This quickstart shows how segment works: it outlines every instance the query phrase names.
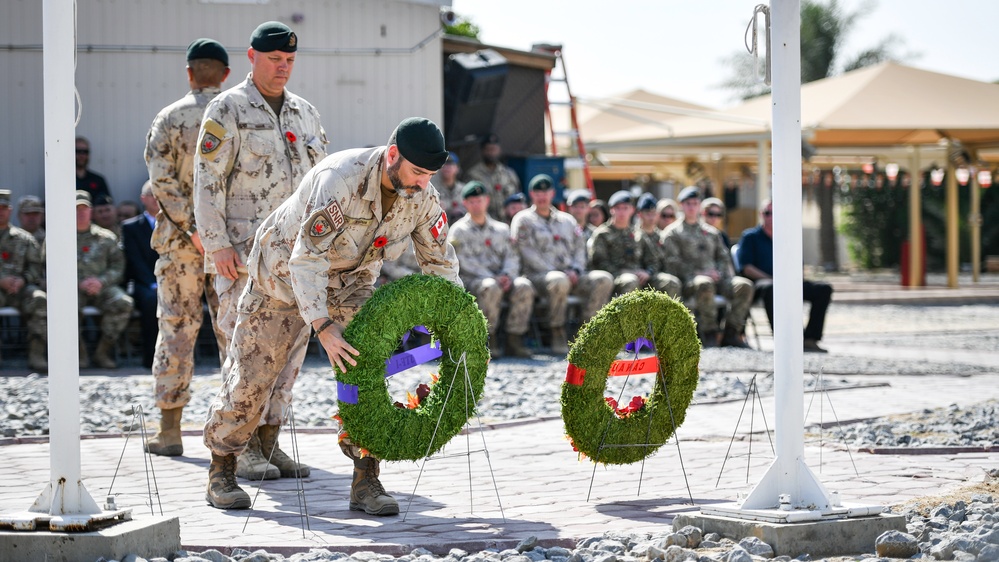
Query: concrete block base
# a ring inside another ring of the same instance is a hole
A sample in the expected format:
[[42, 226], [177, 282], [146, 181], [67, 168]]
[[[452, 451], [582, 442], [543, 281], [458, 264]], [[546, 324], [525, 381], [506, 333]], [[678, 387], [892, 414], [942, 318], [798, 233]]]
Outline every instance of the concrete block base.
[[175, 517], [150, 517], [122, 522], [99, 531], [78, 533], [68, 532], [34, 531], [0, 531], [0, 560], [54, 560], [68, 562], [93, 562], [101, 557], [119, 560], [131, 553], [147, 558], [164, 557], [180, 549], [179, 519]]
[[717, 533], [724, 537], [737, 541], [750, 536], [758, 538], [772, 547], [776, 556], [786, 555], [792, 557], [807, 553], [815, 557], [845, 555], [875, 552], [875, 540], [884, 532], [890, 530], [906, 531], [905, 516], [893, 514], [881, 514], [872, 516], [794, 523], [774, 523], [695, 513], [676, 515], [673, 522], [674, 530], [690, 524], [701, 529], [706, 533]]

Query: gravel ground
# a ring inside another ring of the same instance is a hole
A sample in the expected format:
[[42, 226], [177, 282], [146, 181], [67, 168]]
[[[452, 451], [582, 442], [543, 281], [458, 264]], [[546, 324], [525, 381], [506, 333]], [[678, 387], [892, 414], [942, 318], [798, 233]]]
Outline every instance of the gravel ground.
[[[763, 559], [767, 546], [747, 539], [737, 544], [688, 529], [679, 534], [589, 537], [572, 549], [536, 547], [527, 537], [521, 547], [501, 552], [468, 553], [456, 550], [443, 557], [419, 550], [399, 558], [369, 553], [344, 554], [318, 550], [288, 558], [299, 562], [346, 559], [350, 562], [398, 561], [403, 562], [543, 562], [622, 562], [698, 560], [704, 562], [746, 562]], [[993, 353], [999, 348], [999, 309], [994, 306], [901, 306], [834, 305], [827, 322], [826, 341], [903, 348], [933, 348]], [[971, 494], [961, 499], [937, 505], [928, 512], [908, 508], [909, 535], [892, 539], [920, 558], [947, 560], [999, 561], [999, 519], [991, 495]], [[995, 445], [999, 434], [994, 424], [999, 405], [994, 401], [963, 408], [949, 407], [827, 429], [849, 446]], [[558, 416], [560, 388], [566, 367], [563, 361], [540, 355], [534, 360], [499, 360], [490, 365], [485, 392], [477, 410], [484, 421]], [[118, 432], [128, 425], [131, 417], [122, 413], [135, 405], [154, 413], [150, 376], [81, 376], [83, 432], [90, 433]], [[769, 352], [720, 349], [703, 351], [695, 402], [743, 399], [754, 376], [762, 394], [772, 393], [773, 356]], [[820, 373], [827, 388], [849, 385], [844, 375], [890, 375], [955, 374], [970, 376], [995, 372], [995, 367], [974, 362], [942, 362], [805, 354], [805, 386], [813, 386]], [[5, 398], [0, 418], [0, 437], [22, 437], [47, 433], [47, 380], [34, 374], [26, 377], [0, 377], [0, 392]], [[335, 404], [334, 382], [322, 358], [311, 355], [296, 386], [295, 416], [298, 427], [331, 427]], [[187, 421], [203, 418], [218, 382], [217, 374], [197, 375], [192, 386], [194, 398], [184, 415]], [[238, 552], [232, 558], [212, 551], [199, 554], [178, 553], [174, 561], [285, 560], [278, 554]], [[390, 393], [397, 399], [429, 378], [429, 369], [418, 370], [390, 379]], [[651, 382], [648, 377], [632, 377], [623, 388], [619, 378], [609, 385], [608, 395], [648, 393]], [[869, 555], [825, 559], [831, 561], [880, 560], [873, 549]], [[757, 322], [765, 340], [770, 329], [757, 309]]]

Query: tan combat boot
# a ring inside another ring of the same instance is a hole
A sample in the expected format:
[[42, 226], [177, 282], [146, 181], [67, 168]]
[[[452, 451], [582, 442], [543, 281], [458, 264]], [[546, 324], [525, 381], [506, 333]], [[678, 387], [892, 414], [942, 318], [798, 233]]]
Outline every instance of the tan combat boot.
[[28, 365], [30, 369], [41, 372], [47, 372], [48, 368], [47, 361], [47, 356], [45, 343], [40, 337], [34, 337], [29, 340], [28, 355]]
[[79, 344], [79, 366], [82, 370], [82, 368], [89, 368], [90, 362], [86, 344], [81, 337]]
[[108, 369], [116, 369], [117, 365], [111, 356], [113, 352], [114, 341], [110, 339], [102, 337], [98, 344], [93, 357], [94, 364], [99, 368]]
[[507, 333], [507, 355], [520, 358], [531, 358], [531, 351], [525, 347], [523, 343], [524, 335], [518, 335]]
[[220, 456], [213, 453], [209, 471], [209, 479], [206, 491], [206, 499], [209, 505], [221, 509], [245, 509], [251, 507], [251, 501], [249, 495], [237, 485], [235, 473], [237, 461], [235, 455]]
[[164, 456], [179, 456], [183, 454], [183, 447], [181, 435], [181, 420], [183, 407], [161, 410], [161, 419], [159, 432], [151, 439], [146, 444], [145, 451], [149, 453]]
[[256, 433], [254, 433], [243, 452], [238, 457], [235, 475], [248, 480], [270, 480], [279, 478], [281, 474], [280, 470], [275, 466], [269, 463], [266, 458], [262, 455], [260, 441]]
[[567, 338], [564, 326], [551, 328], [551, 352], [555, 355], [563, 355], [567, 354], [569, 350], [568, 347]]
[[494, 359], [499, 358], [503, 356], [503, 352], [502, 347], [500, 344], [498, 336], [495, 334], [489, 334], [488, 337], [489, 346], [490, 358]]
[[311, 471], [309, 466], [297, 462], [279, 448], [278, 437], [281, 427], [277, 425], [263, 425], [258, 428], [257, 435], [259, 439], [261, 455], [272, 465], [277, 467], [280, 472], [280, 476], [284, 478], [305, 477], [309, 476]]
[[397, 515], [399, 511], [399, 505], [393, 497], [387, 494], [384, 488], [378, 479], [380, 472], [378, 459], [371, 457], [367, 457], [360, 459], [354, 459], [354, 474], [351, 489], [349, 509], [356, 511], [363, 511], [368, 514], [381, 516], [390, 515]]

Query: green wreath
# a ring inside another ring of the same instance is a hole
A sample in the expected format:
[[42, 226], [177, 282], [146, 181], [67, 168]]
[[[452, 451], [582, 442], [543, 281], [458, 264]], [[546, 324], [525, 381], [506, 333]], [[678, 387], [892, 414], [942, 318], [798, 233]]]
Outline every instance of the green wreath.
[[[697, 384], [700, 347], [692, 315], [681, 303], [660, 292], [643, 290], [631, 292], [613, 299], [582, 327], [570, 349], [567, 379], [562, 388], [562, 416], [566, 431], [576, 449], [597, 462], [612, 464], [626, 464], [639, 461], [654, 453], [683, 421]], [[625, 345], [644, 337], [655, 344], [661, 377], [657, 376], [653, 392], [643, 406], [622, 418], [604, 399], [607, 376], [612, 363]]]
[[[418, 460], [439, 450], [462, 429], [469, 418], [467, 404], [475, 405], [482, 394], [489, 359], [486, 322], [472, 295], [442, 277], [423, 275], [411, 275], [378, 288], [344, 331], [344, 338], [360, 352], [356, 366], [349, 366], [346, 373], [337, 375], [339, 395], [339, 417], [352, 442], [384, 460]], [[404, 334], [417, 325], [424, 325], [441, 344], [443, 355], [440, 360], [438, 382], [431, 387], [430, 394], [413, 410], [394, 406], [385, 382], [386, 360], [392, 356]], [[463, 352], [466, 359], [471, 388], [467, 388], [464, 365], [457, 366]], [[349, 388], [355, 395], [347, 398], [357, 403], [344, 402], [343, 388]], [[466, 402], [466, 393], [474, 399]]]

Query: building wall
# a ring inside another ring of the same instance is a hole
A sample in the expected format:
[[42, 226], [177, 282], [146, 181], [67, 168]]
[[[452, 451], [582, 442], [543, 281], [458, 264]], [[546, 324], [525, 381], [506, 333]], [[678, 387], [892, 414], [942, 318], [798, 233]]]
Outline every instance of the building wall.
[[[137, 199], [140, 186], [147, 178], [142, 155], [146, 132], [157, 111], [186, 93], [185, 48], [195, 38], [212, 37], [228, 48], [232, 72], [224, 87], [231, 87], [244, 80], [250, 69], [246, 54], [251, 31], [264, 20], [284, 21], [299, 34], [300, 48], [288, 89], [312, 102], [319, 110], [330, 141], [329, 152], [346, 148], [384, 144], [395, 125], [406, 117], [418, 115], [442, 122], [442, 75], [439, 6], [451, 1], [399, 0], [258, 0], [248, 3], [229, 0], [77, 0], [78, 45], [76, 82], [81, 101], [77, 133], [91, 140], [91, 168], [106, 177], [115, 199]], [[0, 131], [0, 187], [13, 189], [15, 197], [25, 194], [44, 195], [42, 39], [42, 2], [38, 0], [4, 0], [0, 5], [0, 34], [6, 47], [0, 54]]]

